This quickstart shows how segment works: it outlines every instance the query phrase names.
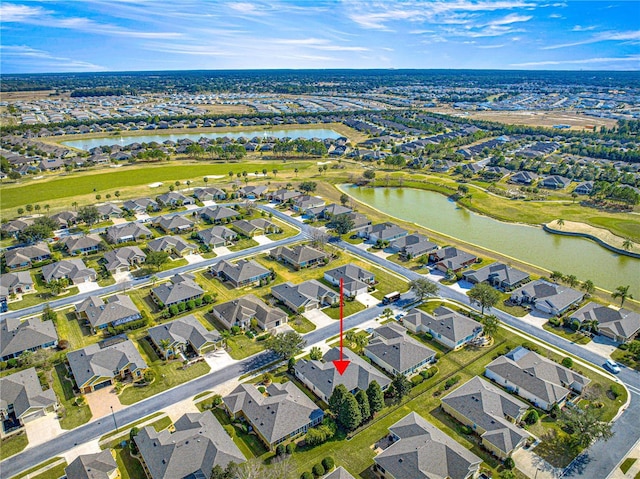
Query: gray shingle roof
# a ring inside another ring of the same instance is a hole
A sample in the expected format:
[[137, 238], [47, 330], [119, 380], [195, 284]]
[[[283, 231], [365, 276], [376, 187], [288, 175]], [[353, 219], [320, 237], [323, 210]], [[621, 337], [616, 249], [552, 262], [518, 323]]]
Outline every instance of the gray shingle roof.
[[204, 294], [204, 290], [194, 281], [192, 276], [187, 274], [176, 274], [171, 278], [170, 282], [164, 283], [152, 289], [153, 294], [165, 305], [177, 303]]
[[527, 432], [510, 422], [506, 417], [510, 417], [517, 421], [527, 411], [528, 405], [518, 399], [479, 377], [475, 376], [471, 379], [441, 399], [446, 404], [485, 431], [481, 436], [506, 454], [510, 454], [518, 445], [521, 441], [530, 436]]
[[39, 317], [35, 317], [22, 321], [16, 318], [7, 318], [0, 322], [0, 357], [4, 358], [24, 351], [28, 349], [36, 348], [52, 342], [56, 342], [58, 338], [56, 330], [52, 321], [42, 321]]
[[103, 301], [99, 296], [91, 296], [80, 303], [76, 305], [76, 312], [83, 313], [93, 328], [99, 327], [131, 318], [140, 319], [141, 315], [138, 309], [129, 296], [121, 294], [117, 294], [107, 298]]
[[249, 321], [253, 318], [257, 319], [259, 326], [264, 329], [267, 329], [277, 321], [281, 321], [286, 322], [287, 314], [279, 308], [273, 308], [269, 306], [253, 294], [249, 294], [242, 297], [220, 304], [215, 305], [213, 309], [216, 313], [226, 320], [228, 324], [233, 325], [236, 321], [241, 322]]
[[113, 457], [110, 449], [106, 449], [99, 453], [80, 455], [65, 468], [67, 479], [109, 479], [110, 475], [118, 467], [116, 462]]
[[151, 237], [153, 236], [150, 230], [143, 225], [135, 222], [127, 223], [111, 226], [106, 229], [106, 234], [108, 241], [115, 242], [123, 238], [133, 237], [136, 240], [143, 237]]
[[72, 252], [78, 250], [92, 248], [99, 246], [102, 242], [102, 240], [98, 234], [88, 234], [88, 235], [69, 237], [64, 238], [61, 242], [65, 245], [69, 252]]
[[305, 426], [315, 419], [323, 415], [322, 410], [301, 391], [292, 381], [284, 383], [273, 383], [266, 388], [266, 396], [259, 392], [254, 384], [241, 384], [222, 400], [231, 412], [235, 414], [241, 411], [258, 431], [271, 444]]
[[45, 408], [58, 403], [54, 390], [51, 388], [43, 392], [35, 368], [32, 367], [9, 375], [0, 379], [0, 389], [2, 392], [0, 399], [0, 410], [7, 410], [9, 405], [13, 405], [15, 414], [19, 418], [32, 408]]
[[481, 324], [474, 320], [443, 306], [440, 306], [434, 310], [432, 315], [425, 312], [419, 309], [413, 309], [403, 318], [403, 322], [428, 329], [440, 334], [455, 343], [475, 333], [477, 330], [482, 328]]
[[104, 254], [105, 266], [108, 271], [113, 271], [121, 267], [129, 267], [134, 262], [143, 262], [146, 258], [146, 254], [137, 246], [128, 246], [109, 251]]
[[329, 399], [337, 384], [343, 384], [349, 392], [356, 389], [365, 390], [374, 379], [383, 389], [387, 387], [391, 381], [388, 377], [348, 348], [343, 348], [343, 358], [352, 361], [342, 376], [339, 374], [332, 361], [340, 359], [340, 353], [338, 348], [333, 348], [323, 355], [322, 361], [300, 359], [297, 363], [294, 370], [309, 381]]
[[162, 340], [168, 340], [170, 345], [177, 344], [190, 344], [198, 350], [208, 343], [215, 343], [221, 340], [221, 335], [216, 331], [207, 331], [201, 323], [193, 315], [189, 315], [151, 328], [147, 331], [148, 335], [159, 348]]
[[206, 207], [200, 211], [200, 216], [209, 220], [210, 221], [216, 221], [223, 220], [229, 218], [234, 218], [240, 215], [238, 211], [232, 209], [224, 206], [217, 206], [213, 207]]
[[337, 467], [333, 472], [328, 475], [323, 478], [325, 479], [356, 479], [352, 475], [341, 466]]
[[294, 310], [297, 311], [298, 308], [303, 307], [311, 303], [321, 303], [325, 298], [330, 305], [338, 301], [339, 295], [334, 291], [316, 280], [309, 280], [302, 283], [295, 285], [289, 282], [280, 284], [272, 287], [271, 292], [274, 297], [284, 302], [289, 306], [295, 306]]
[[515, 285], [529, 278], [529, 274], [502, 263], [497, 262], [486, 266], [477, 270], [463, 272], [463, 276], [467, 279], [478, 283], [491, 280], [493, 282], [504, 283], [508, 285]]
[[571, 315], [571, 319], [576, 319], [581, 322], [594, 320], [598, 321], [598, 329], [627, 339], [633, 338], [640, 330], [640, 314], [634, 312], [626, 309], [615, 309], [597, 304], [597, 303], [590, 302]]
[[226, 260], [222, 260], [211, 267], [210, 270], [214, 273], [228, 279], [236, 284], [258, 277], [271, 274], [269, 270], [253, 260], [247, 260], [243, 259], [234, 264]]
[[148, 198], [137, 198], [139, 199], [129, 200], [125, 201], [123, 205], [124, 208], [130, 211], [141, 210], [146, 210], [147, 207], [151, 206], [155, 210], [159, 209], [158, 205], [155, 201]]
[[375, 457], [375, 461], [396, 479], [428, 479], [441, 478], [464, 479], [471, 475], [470, 471], [477, 470], [482, 460], [413, 411], [390, 427], [389, 431], [400, 439]]
[[147, 243], [147, 247], [152, 251], [161, 251], [174, 250], [181, 254], [185, 251], [190, 251], [197, 250], [197, 246], [188, 242], [179, 236], [162, 236], [164, 237], [157, 238]]
[[67, 359], [74, 377], [78, 386], [81, 387], [91, 380], [103, 377], [110, 378], [114, 378], [114, 371], [119, 371], [132, 364], [131, 370], [142, 369], [146, 369], [147, 365], [131, 340], [127, 340], [101, 348], [100, 344], [95, 343], [82, 349], [72, 351], [67, 354]]
[[543, 279], [539, 279], [523, 286], [512, 292], [512, 297], [524, 298], [522, 297], [534, 298], [536, 304], [541, 303], [551, 308], [561, 311], [580, 300], [584, 297], [584, 293], [563, 285], [552, 283]]
[[347, 264], [325, 272], [326, 275], [337, 281], [343, 277], [345, 283], [349, 280], [356, 280], [367, 283], [371, 281], [374, 277], [374, 274], [354, 264]]
[[407, 234], [407, 231], [400, 227], [394, 224], [390, 223], [383, 223], [371, 226], [368, 230], [369, 234], [373, 234], [379, 238], [379, 239], [386, 240], [393, 238], [399, 235], [403, 235]]
[[74, 282], [86, 278], [91, 278], [95, 279], [97, 275], [93, 268], [87, 268], [82, 259], [68, 259], [43, 266], [42, 272], [45, 282], [48, 282], [54, 279], [59, 279], [67, 277]]
[[100, 205], [96, 206], [96, 208], [101, 216], [121, 215], [122, 213], [122, 209], [117, 206], [111, 203], [107, 203]]
[[376, 336], [370, 341], [365, 350], [378, 358], [399, 372], [403, 372], [412, 368], [426, 360], [434, 357], [436, 353], [431, 349], [407, 335], [405, 328], [393, 323], [375, 328], [374, 335]]
[[471, 262], [476, 260], [476, 256], [453, 247], [448, 247], [438, 250], [433, 253], [435, 261], [438, 263], [443, 263], [447, 269], [457, 270], [463, 267], [465, 263]]
[[193, 221], [190, 220], [182, 215], [166, 215], [158, 218], [154, 220], [154, 225], [158, 226], [166, 231], [187, 229], [193, 227], [194, 225]]
[[290, 248], [286, 246], [281, 246], [269, 252], [271, 256], [277, 258], [281, 257], [293, 264], [297, 265], [324, 258], [328, 256], [325, 252], [318, 250], [307, 245], [296, 245]]
[[188, 413], [179, 418], [174, 424], [175, 430], [172, 434], [167, 430], [156, 432], [154, 428], [150, 426], [143, 428], [135, 438], [136, 445], [153, 479], [181, 479], [189, 477], [199, 477], [203, 473], [205, 478], [209, 476], [213, 467], [217, 465], [223, 468], [230, 462], [241, 463], [245, 461], [244, 456], [211, 412], [201, 413]]
[[5, 261], [8, 267], [15, 265], [20, 265], [31, 261], [36, 258], [51, 256], [50, 250], [46, 242], [41, 242], [34, 245], [9, 250], [5, 254]]

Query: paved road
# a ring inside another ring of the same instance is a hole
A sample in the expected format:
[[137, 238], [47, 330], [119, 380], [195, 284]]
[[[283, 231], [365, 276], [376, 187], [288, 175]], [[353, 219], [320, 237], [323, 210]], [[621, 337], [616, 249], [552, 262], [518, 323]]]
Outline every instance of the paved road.
[[[628, 386], [631, 393], [631, 401], [628, 407], [613, 425], [614, 437], [606, 443], [600, 441], [595, 444], [565, 471], [566, 477], [577, 477], [591, 479], [605, 479], [640, 437], [640, 374], [625, 367], [617, 377]], [[200, 392], [211, 389], [229, 380], [261, 367], [276, 358], [270, 353], [264, 352], [230, 366], [221, 371], [206, 375], [116, 412], [116, 421], [120, 424], [126, 424], [163, 409], [167, 405], [192, 397]], [[29, 449], [0, 463], [1, 477], [10, 477], [38, 463], [60, 454], [76, 445], [98, 438], [114, 429], [114, 424], [109, 416], [77, 428], [33, 449]], [[506, 324], [571, 353], [597, 366], [601, 366], [606, 358], [551, 333], [524, 322], [502, 311], [494, 309], [492, 313]], [[287, 244], [311, 236], [312, 228], [298, 222], [278, 210], [268, 208], [277, 217], [302, 229], [299, 235], [264, 246], [259, 246], [228, 255], [226, 259], [255, 254], [282, 244]], [[343, 241], [336, 241], [334, 244], [411, 280], [424, 276]], [[345, 319], [345, 328], [352, 328], [372, 319], [381, 314], [384, 308], [377, 304]], [[308, 344], [314, 344], [339, 334], [339, 322], [335, 323], [305, 335]], [[444, 298], [451, 299], [475, 308], [464, 293], [447, 286], [439, 285], [439, 294]], [[213, 264], [224, 257], [222, 257], [160, 273], [159, 277], [168, 277], [178, 272], [189, 271]], [[105, 294], [117, 290], [122, 285], [115, 285], [116, 289], [109, 291], [110, 287], [89, 294]], [[67, 304], [80, 300], [81, 294], [67, 299]], [[21, 310], [19, 316], [25, 315], [25, 310]], [[409, 294], [405, 299], [410, 300], [413, 295]]]

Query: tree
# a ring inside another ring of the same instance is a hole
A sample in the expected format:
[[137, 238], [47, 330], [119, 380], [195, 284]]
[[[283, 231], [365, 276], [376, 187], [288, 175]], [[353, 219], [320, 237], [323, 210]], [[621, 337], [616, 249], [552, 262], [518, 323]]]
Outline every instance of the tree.
[[350, 431], [358, 427], [362, 421], [362, 417], [358, 403], [353, 394], [348, 391], [341, 404], [338, 416], [338, 421], [342, 424], [344, 428]]
[[578, 285], [580, 283], [575, 275], [567, 275], [564, 279], [564, 280], [570, 287], [574, 287]]
[[397, 374], [393, 379], [391, 384], [393, 388], [394, 394], [397, 401], [401, 401], [403, 397], [407, 395], [411, 389], [412, 383], [408, 380], [406, 376], [402, 374]]
[[498, 330], [500, 322], [498, 318], [492, 314], [488, 316], [484, 317], [482, 321], [484, 333], [485, 336], [492, 338], [494, 337]]
[[317, 187], [317, 183], [313, 181], [305, 181], [301, 183], [300, 182], [299, 189], [302, 191], [310, 193], [311, 192], [315, 192], [315, 191]]
[[550, 279], [556, 283], [564, 278], [564, 274], [558, 271], [553, 271], [550, 275]]
[[296, 176], [297, 177], [299, 170], [300, 169], [296, 168], [295, 167], [294, 172]]
[[366, 179], [371, 180], [375, 179], [375, 171], [373, 170], [368, 169], [363, 173], [363, 177]]
[[47, 287], [49, 288], [52, 295], [56, 296], [62, 292], [67, 286], [68, 284], [68, 280], [64, 278], [60, 278], [62, 279], [57, 279], [52, 280], [47, 283]]
[[310, 351], [310, 359], [314, 360], [318, 360], [322, 359], [322, 351], [319, 347], [315, 346], [316, 347], [312, 347]]
[[283, 333], [279, 333], [272, 336], [267, 340], [267, 348], [286, 360], [294, 356], [303, 349], [307, 342], [295, 331], [288, 331]]
[[52, 321], [57, 319], [57, 313], [53, 310], [49, 304], [48, 302], [43, 308], [42, 321]]
[[96, 194], [95, 197], [96, 200], [99, 201], [100, 201], [102, 197], [101, 194]]
[[487, 283], [482, 282], [474, 285], [467, 295], [474, 301], [481, 305], [481, 314], [484, 314], [485, 308], [490, 308], [496, 305], [500, 298], [500, 295], [498, 291]]
[[413, 280], [409, 283], [410, 287], [414, 292], [416, 296], [420, 301], [427, 297], [434, 296], [438, 294], [438, 285], [430, 281], [425, 278], [420, 278]]
[[360, 390], [356, 393], [355, 398], [358, 404], [360, 411], [362, 420], [366, 420], [371, 416], [369, 403], [367, 395], [364, 390]]
[[590, 280], [586, 280], [586, 281], [582, 283], [581, 288], [588, 296], [591, 296], [595, 291], [595, 287], [594, 283]]
[[333, 218], [331, 222], [333, 229], [339, 236], [349, 233], [353, 229], [354, 225], [354, 221], [348, 216], [344, 214], [340, 214]]
[[342, 205], [342, 206], [346, 206], [346, 205], [349, 201], [350, 197], [345, 193], [342, 193], [339, 200]]
[[52, 232], [57, 228], [55, 221], [48, 217], [44, 216], [35, 219], [33, 223], [18, 233], [18, 239], [23, 242], [28, 243], [38, 242], [51, 236]]
[[623, 241], [622, 248], [625, 249], [626, 251], [630, 251], [633, 247], [633, 242], [628, 238], [627, 238]]
[[565, 223], [563, 219], [558, 219], [556, 222], [558, 226], [564, 226]]
[[563, 358], [561, 363], [564, 367], [568, 368], [572, 368], [573, 366], [573, 361], [571, 357], [566, 357], [564, 358]]
[[156, 269], [156, 271], [159, 271], [163, 265], [167, 262], [169, 258], [169, 254], [164, 251], [149, 251], [146, 256], [145, 263], [146, 264]]
[[589, 407], [585, 409], [576, 407], [574, 408], [565, 408], [559, 418], [559, 422], [570, 434], [573, 445], [580, 448], [586, 448], [596, 440], [601, 439], [607, 442], [613, 435], [611, 423], [602, 420], [602, 411], [595, 408]]
[[100, 218], [100, 214], [95, 206], [84, 206], [79, 209], [77, 219], [78, 217], [78, 221], [83, 222], [90, 226], [98, 222]]
[[628, 286], [618, 286], [614, 292], [611, 295], [613, 299], [617, 299], [620, 298], [621, 302], [621, 307], [622, 307], [626, 299], [633, 299], [633, 296], [629, 293], [630, 285], [626, 285]]
[[339, 415], [342, 403], [348, 392], [346, 388], [343, 384], [338, 384], [334, 389], [329, 399], [328, 406], [329, 404], [329, 409], [335, 416]]
[[272, 171], [272, 172], [275, 178], [276, 175], [277, 177], [278, 170], [274, 168]]
[[170, 340], [165, 338], [166, 339], [161, 339], [159, 342], [160, 350], [161, 348], [164, 352], [165, 356], [165, 361], [168, 357], [166, 354], [167, 350], [169, 347], [171, 343]]

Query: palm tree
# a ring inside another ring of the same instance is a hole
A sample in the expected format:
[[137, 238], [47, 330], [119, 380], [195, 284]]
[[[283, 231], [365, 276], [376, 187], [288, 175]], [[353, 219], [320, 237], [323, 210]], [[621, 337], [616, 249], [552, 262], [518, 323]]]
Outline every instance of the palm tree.
[[630, 285], [626, 285], [628, 286], [618, 286], [615, 291], [611, 294], [612, 298], [615, 299], [620, 298], [621, 302], [621, 307], [622, 307], [626, 299], [633, 299], [633, 295], [629, 294]]
[[592, 295], [595, 290], [595, 288], [594, 283], [590, 280], [585, 280], [587, 281], [583, 282], [581, 287], [584, 292], [589, 296]]
[[74, 211], [77, 211], [78, 203], [79, 202], [74, 201], [72, 204], [73, 208], [74, 206]]
[[564, 280], [570, 287], [574, 287], [579, 283], [576, 276], [574, 275], [567, 275], [564, 279]]
[[170, 344], [170, 343], [169, 339], [162, 339], [159, 341], [159, 345], [163, 352], [165, 361], [168, 360], [167, 349], [169, 348]]
[[154, 276], [151, 276], [150, 281], [152, 282], [152, 286], [154, 286], [159, 279], [156, 275], [152, 275]]
[[550, 279], [556, 283], [564, 278], [564, 274], [558, 271], [553, 271], [550, 275]]
[[228, 341], [231, 337], [231, 332], [227, 330], [223, 330], [221, 333], [221, 336], [223, 340], [225, 349], [229, 348], [228, 347]]
[[49, 204], [45, 204], [44, 207], [44, 208], [47, 212], [48, 213], [50, 209], [50, 205]]
[[296, 168], [295, 167], [294, 172], [296, 176], [297, 177], [299, 170], [300, 169]]
[[633, 247], [633, 242], [628, 238], [626, 238], [623, 243], [622, 246], [626, 251], [630, 251]]
[[556, 223], [557, 223], [557, 226], [564, 226], [565, 223], [563, 219], [558, 219]]
[[484, 335], [490, 338], [494, 337], [498, 330], [500, 322], [498, 318], [493, 315], [483, 317], [485, 318], [482, 320]]

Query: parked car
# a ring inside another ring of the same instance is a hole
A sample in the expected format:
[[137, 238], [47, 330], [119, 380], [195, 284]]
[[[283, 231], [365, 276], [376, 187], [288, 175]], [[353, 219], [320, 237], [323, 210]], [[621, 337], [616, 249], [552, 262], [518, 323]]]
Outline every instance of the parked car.
[[621, 370], [618, 364], [614, 361], [610, 359], [608, 359], [604, 364], [605, 368], [609, 370], [611, 372], [615, 374], [618, 374]]

